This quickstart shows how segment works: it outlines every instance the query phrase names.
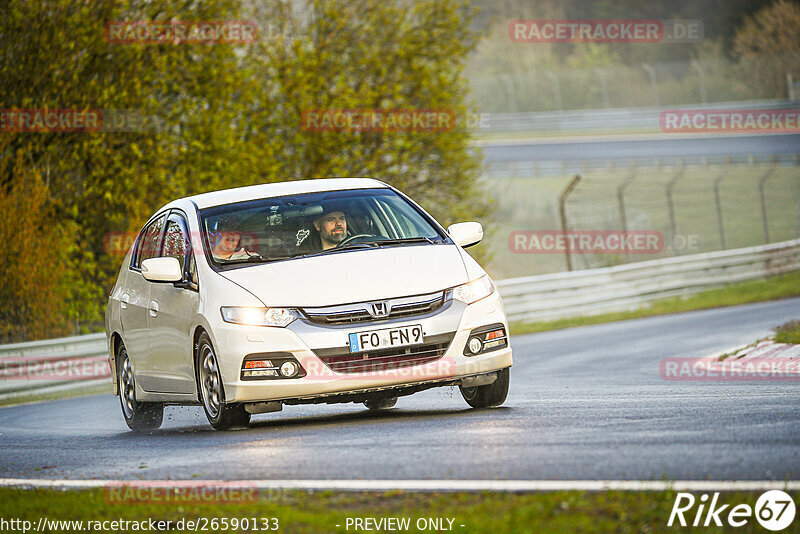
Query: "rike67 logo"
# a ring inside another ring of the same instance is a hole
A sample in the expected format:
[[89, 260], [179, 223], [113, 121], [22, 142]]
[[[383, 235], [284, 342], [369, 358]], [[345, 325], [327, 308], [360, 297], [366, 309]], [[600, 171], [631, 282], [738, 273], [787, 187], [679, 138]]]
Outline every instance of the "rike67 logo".
[[709, 495], [704, 493], [698, 500], [691, 493], [678, 493], [668, 520], [667, 526], [679, 525], [684, 527], [689, 526], [696, 527], [723, 526], [725, 521], [730, 527], [740, 527], [745, 525], [754, 517], [763, 528], [772, 531], [780, 531], [790, 526], [795, 517], [796, 509], [795, 504], [791, 496], [781, 490], [771, 490], [762, 494], [758, 499], [754, 508], [747, 504], [740, 504], [733, 506], [720, 502], [720, 492], [715, 492], [709, 502]]

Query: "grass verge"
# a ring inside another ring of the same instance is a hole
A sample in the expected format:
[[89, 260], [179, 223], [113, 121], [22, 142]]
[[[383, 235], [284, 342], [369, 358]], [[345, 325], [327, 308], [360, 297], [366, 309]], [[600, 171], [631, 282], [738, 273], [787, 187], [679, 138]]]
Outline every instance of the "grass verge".
[[717, 289], [707, 290], [685, 298], [678, 297], [655, 301], [648, 307], [631, 311], [610, 313], [598, 315], [569, 318], [546, 322], [513, 322], [509, 327], [512, 335], [546, 331], [581, 326], [689, 311], [737, 305], [800, 296], [800, 272], [794, 272], [772, 277], [763, 280], [751, 281], [733, 284]]
[[782, 325], [775, 330], [776, 332], [774, 339], [777, 343], [800, 344], [800, 320], [795, 320]]
[[[171, 532], [184, 532], [187, 520], [199, 520], [207, 526], [197, 531], [226, 532], [264, 532], [262, 519], [277, 519], [278, 531], [292, 533], [363, 532], [368, 530], [354, 528], [352, 521], [348, 529], [348, 518], [408, 518], [409, 528], [396, 530], [411, 532], [439, 530], [426, 523], [427, 529], [417, 528], [417, 522], [423, 518], [439, 519], [445, 527], [439, 529], [465, 533], [596, 532], [674, 532], [676, 527], [666, 526], [676, 496], [675, 492], [628, 492], [612, 491], [592, 492], [570, 491], [529, 493], [340, 492], [272, 491], [251, 502], [218, 504], [137, 504], [112, 502], [104, 489], [77, 491], [31, 490], [0, 488], [0, 518], [30, 521], [34, 531], [40, 519], [84, 522], [82, 526], [86, 531], [87, 521], [108, 521], [120, 519], [131, 521], [152, 520], [169, 522]], [[761, 492], [721, 493], [719, 503], [754, 505]], [[760, 531], [755, 518], [750, 518], [746, 527], [738, 529], [701, 529], [705, 531]], [[252, 520], [249, 528], [231, 529], [233, 518]], [[51, 523], [50, 532], [70, 532], [79, 530], [75, 524], [68, 528], [53, 528]], [[800, 522], [796, 521], [785, 532], [798, 532]], [[694, 520], [694, 509], [685, 516], [689, 522]], [[228, 529], [223, 528], [222, 518], [227, 518]], [[254, 519], [258, 522], [258, 530], [251, 527]], [[373, 525], [372, 531], [387, 531], [391, 529], [376, 529]], [[797, 503], [798, 493], [790, 493]]]

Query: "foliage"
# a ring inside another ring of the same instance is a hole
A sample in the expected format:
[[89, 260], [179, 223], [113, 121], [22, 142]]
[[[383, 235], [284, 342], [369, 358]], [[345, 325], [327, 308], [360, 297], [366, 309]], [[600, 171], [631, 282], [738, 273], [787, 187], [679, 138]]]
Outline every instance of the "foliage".
[[0, 242], [4, 243], [3, 264], [0, 275], [0, 340], [5, 341], [30, 338], [48, 337], [66, 332], [69, 319], [69, 287], [71, 282], [69, 253], [73, 244], [65, 226], [53, 223], [52, 209], [48, 201], [48, 188], [38, 172], [26, 168], [20, 154], [16, 158], [3, 160], [0, 164], [1, 171], [8, 172], [7, 167], [13, 167], [13, 178], [7, 189], [0, 191]]
[[733, 50], [741, 60], [743, 74], [751, 79], [758, 80], [758, 96], [777, 94], [784, 94], [787, 81], [786, 73], [792, 74], [796, 84], [800, 79], [800, 5], [784, 0], [778, 0], [771, 5], [762, 9], [753, 16], [746, 19], [734, 37]]
[[[382, 132], [360, 133], [312, 132], [301, 129], [300, 118], [304, 109], [330, 107], [447, 109], [464, 119], [466, 87], [461, 77], [463, 59], [478, 38], [469, 28], [470, 13], [457, 0], [406, 2], [322, 0], [310, 2], [300, 14], [293, 2], [271, 2], [261, 6], [234, 0], [176, 3], [164, 0], [121, 2], [106, 0], [77, 4], [68, 0], [41, 3], [10, 2], [0, 20], [0, 109], [46, 109], [111, 110], [145, 119], [138, 126], [92, 132], [2, 132], [0, 190], [23, 195], [30, 175], [40, 174], [47, 185], [47, 201], [41, 206], [53, 229], [71, 237], [68, 244], [54, 239], [48, 249], [58, 246], [69, 251], [69, 268], [75, 278], [64, 296], [66, 314], [79, 313], [82, 323], [99, 324], [106, 295], [118, 273], [120, 257], [105, 249], [109, 232], [137, 231], [155, 209], [174, 198], [211, 190], [291, 179], [337, 176], [370, 176], [387, 181], [425, 202], [425, 206], [445, 223], [485, 215], [488, 204], [477, 193], [476, 182], [480, 161], [468, 145], [469, 135], [463, 123], [447, 132]], [[249, 44], [122, 44], [106, 41], [105, 24], [111, 21], [205, 21], [246, 19], [259, 17], [262, 31], [258, 42]], [[7, 211], [0, 215], [8, 226], [15, 223], [17, 215]], [[292, 32], [274, 32], [279, 24]], [[25, 329], [20, 339], [34, 335]]]

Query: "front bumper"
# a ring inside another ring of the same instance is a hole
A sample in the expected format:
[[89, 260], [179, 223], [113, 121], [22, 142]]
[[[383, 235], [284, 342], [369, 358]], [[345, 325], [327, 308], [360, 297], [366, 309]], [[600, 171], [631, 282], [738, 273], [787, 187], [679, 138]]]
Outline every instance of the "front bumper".
[[[464, 356], [464, 348], [473, 329], [494, 323], [502, 323], [508, 329], [500, 296], [496, 292], [488, 297], [468, 306], [458, 301], [451, 301], [441, 309], [430, 314], [387, 321], [330, 327], [313, 324], [305, 320], [297, 320], [286, 328], [252, 327], [220, 322], [214, 325], [215, 341], [227, 402], [254, 402], [303, 399], [353, 392], [373, 391], [407, 385], [445, 385], [464, 377], [493, 372], [511, 366], [513, 362], [510, 344], [505, 348], [475, 356]], [[426, 336], [456, 332], [443, 357], [426, 364], [374, 372], [350, 373], [338, 373], [333, 371], [315, 354], [315, 350], [347, 346], [349, 333], [415, 324], [422, 324]], [[241, 380], [240, 373], [243, 359], [248, 355], [268, 352], [290, 352], [308, 373], [305, 377], [293, 379]]]

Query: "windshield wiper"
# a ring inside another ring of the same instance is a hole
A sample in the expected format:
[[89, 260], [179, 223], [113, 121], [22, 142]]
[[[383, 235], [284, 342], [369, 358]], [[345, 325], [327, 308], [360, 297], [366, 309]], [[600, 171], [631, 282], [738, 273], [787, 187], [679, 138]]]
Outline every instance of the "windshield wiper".
[[367, 243], [373, 243], [379, 246], [388, 245], [411, 243], [422, 243], [437, 244], [441, 241], [435, 241], [428, 237], [424, 236], [417, 236], [419, 237], [400, 238], [388, 239], [376, 241], [371, 241]]
[[297, 256], [293, 256], [294, 258], [303, 257], [312, 257], [330, 253], [340, 251], [355, 249], [360, 249], [375, 248], [379, 245], [375, 242], [355, 242], [343, 246], [331, 248], [326, 250]]
[[246, 258], [242, 258], [234, 260], [223, 260], [223, 265], [227, 265], [247, 263], [267, 263], [271, 262], [284, 260], [292, 258], [294, 256], [284, 256], [264, 257], [257, 255], [253, 255]]

